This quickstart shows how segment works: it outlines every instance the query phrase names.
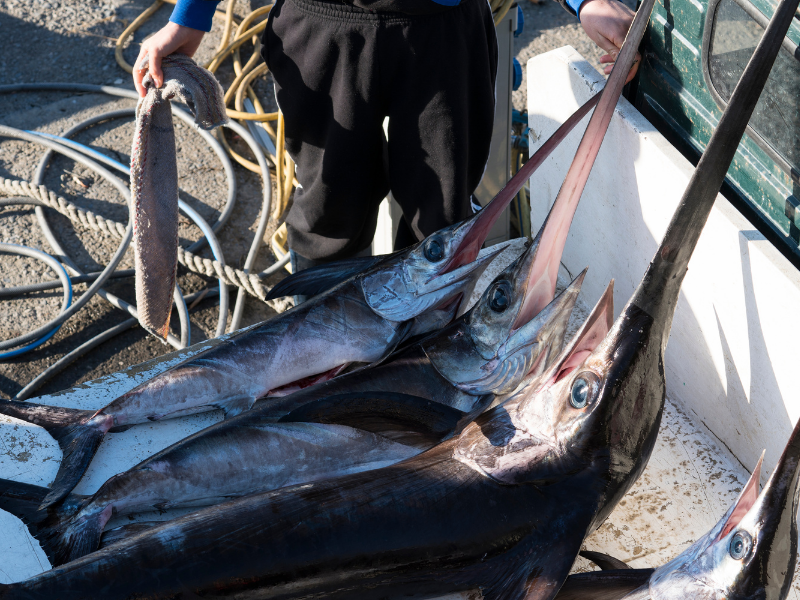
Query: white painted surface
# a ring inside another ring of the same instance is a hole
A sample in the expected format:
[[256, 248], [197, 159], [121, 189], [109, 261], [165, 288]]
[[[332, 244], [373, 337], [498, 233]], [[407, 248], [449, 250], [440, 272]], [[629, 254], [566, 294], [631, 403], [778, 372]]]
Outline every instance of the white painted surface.
[[[754, 466], [762, 450], [766, 448], [764, 480], [771, 473], [800, 412], [800, 395], [797, 384], [800, 361], [800, 322], [796, 317], [800, 299], [800, 274], [720, 195], [689, 266], [676, 313], [666, 355], [668, 397], [681, 412], [667, 419], [656, 452], [642, 480], [601, 530], [586, 543], [591, 549], [611, 551], [622, 558], [636, 558], [633, 564], [654, 566], [678, 553], [707, 529], [724, 513], [749, 469]], [[653, 256], [694, 168], [624, 98], [619, 104], [590, 177], [567, 240], [563, 263], [573, 274], [590, 265], [583, 287], [584, 297], [593, 303], [614, 277], [617, 314], [630, 297]], [[603, 77], [569, 46], [532, 58], [528, 64], [531, 152], [604, 83]], [[532, 227], [539, 227], [553, 202], [582, 135], [584, 123], [561, 145], [531, 179]], [[715, 437], [731, 450], [724, 458], [711, 440]]]

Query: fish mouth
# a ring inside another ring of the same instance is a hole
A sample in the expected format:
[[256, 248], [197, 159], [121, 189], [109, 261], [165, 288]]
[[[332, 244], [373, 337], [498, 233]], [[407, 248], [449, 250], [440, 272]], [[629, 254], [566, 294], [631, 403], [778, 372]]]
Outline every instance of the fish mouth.
[[456, 285], [481, 274], [483, 270], [495, 258], [507, 248], [504, 244], [495, 248], [491, 248], [484, 256], [471, 260], [467, 263], [455, 269], [447, 271], [419, 286], [417, 291], [418, 295], [422, 295], [440, 291], [448, 287]]
[[499, 194], [483, 208], [456, 228], [453, 237], [456, 248], [450, 260], [444, 265], [440, 277], [453, 272], [476, 260], [481, 249], [486, 240], [491, 229], [505, 208], [509, 205], [511, 198], [504, 198]]
[[[501, 351], [508, 357], [524, 352], [529, 352], [533, 346], [539, 345], [535, 352], [539, 355], [532, 365], [526, 376], [539, 372], [548, 367], [553, 358], [552, 354], [560, 351], [562, 347], [567, 325], [571, 316], [588, 269], [582, 271], [557, 297], [519, 328], [513, 329], [510, 336]], [[541, 360], [546, 354], [550, 354], [550, 360]], [[514, 325], [520, 320], [518, 315]]]
[[602, 343], [613, 326], [613, 300], [614, 280], [611, 280], [604, 293], [598, 301], [590, 314], [568, 346], [554, 363], [542, 387], [547, 387], [560, 381], [581, 366], [584, 362]]
[[743, 519], [755, 504], [759, 496], [759, 485], [763, 461], [765, 452], [762, 452], [761, 456], [747, 483], [733, 507], [730, 511], [719, 533], [715, 538], [712, 543], [716, 543], [729, 534]]
[[[518, 331], [529, 323], [551, 303], [555, 296], [555, 282], [544, 281], [540, 273], [548, 274], [552, 271], [548, 268], [540, 268], [543, 262], [550, 263], [554, 260], [560, 264], [560, 256], [546, 250], [542, 248], [539, 242], [541, 234], [531, 244], [523, 258], [518, 265], [516, 279], [523, 282], [523, 298], [511, 331]], [[558, 264], [556, 264], [555, 271], [557, 273]]]

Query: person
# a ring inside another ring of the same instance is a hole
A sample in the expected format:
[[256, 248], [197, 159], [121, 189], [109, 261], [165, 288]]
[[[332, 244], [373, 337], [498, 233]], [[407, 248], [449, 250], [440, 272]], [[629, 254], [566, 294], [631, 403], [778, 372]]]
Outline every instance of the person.
[[[294, 272], [315, 264], [368, 253], [376, 227], [379, 204], [390, 190], [403, 214], [395, 241], [396, 250], [469, 216], [471, 195], [478, 186], [488, 158], [494, 116], [497, 46], [491, 10], [485, 0], [276, 0], [262, 38], [262, 55], [274, 79], [277, 101], [285, 117], [286, 148], [296, 165], [298, 186], [286, 222]], [[175, 52], [193, 56], [210, 27], [216, 0], [178, 0], [168, 24], [142, 44], [133, 72], [137, 92], [145, 95], [142, 80], [148, 67], [156, 85], [162, 85], [161, 58]], [[586, 33], [606, 54], [600, 59], [609, 74], [635, 13], [617, 0], [556, 0], [578, 17]], [[384, 133], [384, 118], [388, 117], [387, 137]], [[635, 74], [638, 58], [628, 79]], [[150, 66], [142, 67], [146, 56]]]

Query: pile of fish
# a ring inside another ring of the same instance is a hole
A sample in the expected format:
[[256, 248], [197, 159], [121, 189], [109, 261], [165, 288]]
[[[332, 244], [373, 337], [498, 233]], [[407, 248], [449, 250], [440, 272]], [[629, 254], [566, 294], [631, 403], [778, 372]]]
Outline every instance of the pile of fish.
[[[11, 401], [0, 401], [0, 413], [43, 426], [58, 441], [64, 457], [50, 489], [0, 479], [0, 508], [21, 518], [55, 567], [24, 582], [0, 586], [0, 599], [255, 598], [380, 598], [479, 590], [485, 600], [785, 599], [797, 556], [796, 516], [800, 467], [800, 429], [796, 428], [767, 486], [759, 493], [760, 462], [736, 503], [713, 529], [673, 561], [657, 569], [631, 569], [609, 556], [586, 554], [604, 570], [568, 576], [585, 538], [603, 522], [643, 471], [652, 452], [665, 404], [664, 354], [681, 285], [690, 258], [799, 2], [782, 0], [739, 83], [653, 259], [632, 298], [614, 320], [613, 281], [572, 338], [564, 338], [586, 271], [556, 296], [557, 274], [569, 227], [655, 2], [644, 0], [606, 87], [563, 124], [491, 203], [468, 220], [438, 232], [409, 249], [386, 256], [341, 261], [299, 272], [277, 286], [272, 294], [313, 294], [313, 299], [258, 326], [239, 333], [131, 390], [96, 412]], [[592, 117], [546, 223], [522, 254], [495, 278], [472, 308], [465, 306], [480, 276], [499, 251], [478, 254], [493, 223], [533, 171], [592, 108]], [[138, 424], [222, 408], [226, 418], [111, 478], [91, 497], [73, 493], [104, 436]], [[199, 507], [181, 518], [106, 529], [110, 517], [173, 507]]]

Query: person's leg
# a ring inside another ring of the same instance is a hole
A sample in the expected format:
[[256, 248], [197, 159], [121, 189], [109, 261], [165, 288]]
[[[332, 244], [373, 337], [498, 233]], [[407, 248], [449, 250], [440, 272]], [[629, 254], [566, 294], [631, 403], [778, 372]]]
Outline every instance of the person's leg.
[[382, 126], [385, 110], [374, 87], [377, 76], [376, 17], [362, 10], [342, 5], [304, 0], [282, 0], [273, 9], [264, 35], [262, 52], [275, 81], [278, 102], [285, 116], [286, 146], [297, 166], [298, 188], [286, 220], [290, 248], [306, 259], [323, 262], [352, 256], [369, 247], [375, 231], [378, 205], [389, 189], [383, 155], [384, 137]]
[[[402, 208], [405, 222], [418, 240], [437, 230], [466, 218], [471, 212], [470, 197], [482, 178], [489, 152], [494, 118], [494, 89], [497, 66], [497, 42], [490, 10], [485, 0], [463, 0], [458, 7], [440, 14], [413, 18], [408, 22], [387, 26], [387, 34], [381, 39], [382, 77], [386, 97], [390, 99], [389, 119], [389, 176], [392, 193]], [[402, 243], [407, 236], [397, 235], [397, 242]]]

